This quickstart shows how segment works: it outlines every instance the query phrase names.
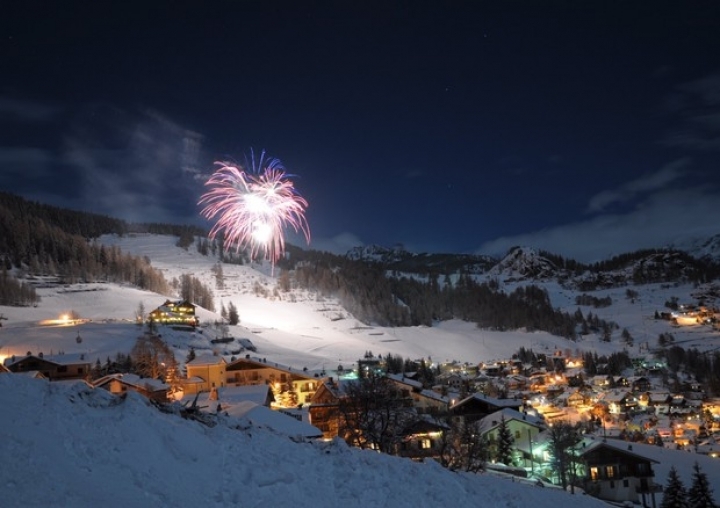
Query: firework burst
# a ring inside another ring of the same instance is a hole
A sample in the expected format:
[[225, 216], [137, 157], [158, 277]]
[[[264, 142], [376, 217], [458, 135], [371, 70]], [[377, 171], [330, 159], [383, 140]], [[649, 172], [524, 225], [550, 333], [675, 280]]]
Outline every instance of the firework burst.
[[206, 183], [210, 190], [201, 196], [199, 204], [204, 205], [201, 215], [210, 220], [218, 218], [209, 235], [213, 239], [220, 231], [224, 231], [224, 244], [226, 251], [234, 247], [237, 251], [249, 249], [251, 260], [262, 255], [274, 265], [285, 250], [284, 231], [288, 225], [298, 232], [302, 232], [309, 244], [311, 234], [304, 214], [308, 204], [296, 191], [279, 159], [266, 158], [263, 150], [257, 163], [252, 152], [250, 164], [246, 162], [246, 166], [250, 171], [227, 162], [215, 162], [219, 167]]

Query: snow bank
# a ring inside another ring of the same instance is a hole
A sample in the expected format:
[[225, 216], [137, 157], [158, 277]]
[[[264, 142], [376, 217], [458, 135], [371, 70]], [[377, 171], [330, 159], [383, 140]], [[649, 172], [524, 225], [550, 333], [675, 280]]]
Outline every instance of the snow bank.
[[343, 442], [299, 442], [250, 426], [247, 421], [226, 418], [213, 428], [161, 412], [132, 392], [123, 401], [100, 389], [93, 390], [83, 383], [51, 383], [10, 374], [0, 375], [0, 464], [1, 505], [6, 507], [87, 506], [131, 507], [150, 506], [290, 506], [322, 508], [381, 506], [489, 506], [550, 508], [574, 503], [577, 508], [607, 506], [593, 498], [521, 484], [489, 476], [451, 473], [432, 462], [420, 464], [404, 459], [348, 448]]

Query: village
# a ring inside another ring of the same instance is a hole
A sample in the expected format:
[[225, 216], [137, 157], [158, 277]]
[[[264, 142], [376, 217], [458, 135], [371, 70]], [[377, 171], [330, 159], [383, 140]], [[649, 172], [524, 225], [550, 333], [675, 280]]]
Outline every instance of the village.
[[[632, 442], [644, 443], [716, 457], [720, 454], [720, 402], [709, 398], [700, 385], [690, 378], [671, 389], [666, 385], [667, 367], [657, 359], [633, 357], [633, 367], [619, 375], [606, 371], [607, 365], [597, 365], [597, 375], [587, 376], [582, 356], [558, 349], [534, 362], [523, 361], [518, 357], [475, 363], [433, 363], [429, 358], [410, 363], [423, 368], [392, 373], [387, 370], [390, 359], [368, 353], [355, 364], [317, 372], [280, 364], [260, 355], [250, 340], [230, 336], [208, 339], [215, 349], [195, 354], [151, 376], [139, 375], [115, 363], [104, 365], [81, 353], [52, 355], [36, 354], [8, 357], [0, 367], [0, 371], [56, 381], [82, 380], [92, 387], [123, 396], [129, 392], [138, 393], [164, 409], [173, 408], [180, 414], [209, 424], [217, 414], [249, 419], [298, 439], [327, 440], [342, 438], [351, 443], [346, 399], [354, 395], [346, 389], [364, 378], [381, 378], [402, 401], [403, 412], [414, 416], [390, 452], [414, 460], [442, 460], [454, 423], [461, 422], [483, 439], [489, 451], [483, 459], [484, 468], [551, 487], [562, 483], [552, 459], [553, 426], [570, 425], [577, 430], [575, 483], [603, 500], [645, 502], [661, 490], [658, 479], [653, 480], [652, 461], [632, 451]], [[167, 327], [188, 333], [203, 333], [192, 302], [169, 300], [148, 314], [142, 335], [147, 340], [162, 344], [162, 333]], [[510, 436], [510, 455], [497, 456], [502, 433]]]

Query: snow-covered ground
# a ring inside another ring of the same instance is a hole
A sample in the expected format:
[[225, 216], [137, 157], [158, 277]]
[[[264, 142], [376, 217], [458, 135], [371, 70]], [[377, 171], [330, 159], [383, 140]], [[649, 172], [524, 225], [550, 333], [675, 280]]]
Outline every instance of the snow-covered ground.
[[51, 383], [18, 375], [0, 375], [0, 486], [0, 505], [4, 507], [138, 507], [255, 506], [339, 507], [413, 507], [486, 506], [553, 508], [574, 503], [579, 507], [599, 507], [607, 505], [587, 496], [573, 496], [560, 490], [524, 485], [487, 475], [451, 473], [433, 462], [423, 463], [350, 448], [342, 442], [296, 442], [263, 429], [249, 427], [246, 421], [224, 418], [213, 428], [160, 412], [132, 392], [122, 404], [105, 390], [91, 390], [81, 384]]
[[[341, 444], [297, 443], [242, 422], [240, 431], [223, 422], [212, 429], [159, 412], [134, 396], [114, 406], [105, 392], [87, 393], [79, 387], [12, 376], [0, 376], [0, 464], [0, 506], [89, 506], [101, 504], [105, 506], [255, 506], [266, 504], [308, 506], [431, 506], [464, 505], [557, 507], [571, 502], [600, 507], [600, 503], [583, 495], [568, 500], [565, 493], [514, 484], [505, 479], [449, 473], [433, 463], [422, 464], [347, 448]], [[603, 354], [624, 348], [618, 339], [608, 344], [591, 335], [576, 343], [544, 333], [492, 332], [456, 320], [432, 327], [388, 328], [362, 325], [334, 301], [295, 291], [272, 298], [258, 297], [252, 289], [258, 283], [272, 294], [276, 284], [267, 265], [223, 266], [225, 289], [215, 291], [215, 308], [233, 303], [239, 311], [241, 323], [229, 331], [236, 337], [249, 338], [257, 347], [257, 355], [296, 368], [332, 372], [341, 364], [346, 370], [367, 352], [441, 361], [452, 360], [474, 363], [509, 357], [522, 346], [539, 352], [591, 350]], [[85, 353], [93, 361], [129, 352], [141, 330], [133, 321], [140, 302], [148, 312], [163, 303], [166, 297], [127, 286], [96, 284], [38, 288], [42, 301], [34, 308], [1, 307], [0, 358], [28, 353]], [[718, 333], [701, 326], [677, 328], [651, 317], [672, 297], [691, 302], [692, 286], [635, 288], [642, 294], [632, 302], [625, 297], [625, 288], [594, 293], [613, 297], [613, 305], [604, 309], [581, 308], [628, 328], [635, 340], [633, 354], [645, 343], [654, 346], [660, 333], [671, 332], [684, 346], [717, 347]], [[103, 243], [119, 245], [123, 251], [149, 257], [170, 281], [187, 272], [215, 289], [214, 258], [201, 256], [192, 245], [188, 251], [178, 248], [171, 237], [142, 235], [104, 238]], [[675, 464], [688, 485], [693, 461], [698, 459], [716, 491], [720, 493], [720, 464], [696, 454], [649, 448], [662, 456], [656, 468], [656, 481], [664, 484], [670, 464]], [[214, 331], [211, 326], [200, 333], [162, 329], [163, 336], [176, 350], [180, 362], [192, 346], [199, 353], [225, 349], [209, 343]], [[545, 284], [555, 306], [574, 312], [574, 294], [554, 283]], [[61, 326], [40, 324], [71, 311], [89, 322]], [[201, 323], [213, 323], [220, 315], [198, 308]]]
[[[364, 325], [347, 313], [336, 301], [300, 291], [278, 292], [279, 297], [260, 297], [252, 290], [257, 283], [271, 294], [277, 285], [268, 265], [241, 266], [225, 264], [223, 268], [225, 288], [215, 291], [215, 309], [232, 302], [239, 311], [241, 325], [231, 328], [232, 336], [249, 338], [258, 348], [257, 354], [282, 364], [314, 371], [336, 369], [339, 364], [347, 369], [368, 351], [383, 355], [389, 353], [411, 359], [430, 358], [437, 363], [454, 360], [473, 363], [508, 358], [521, 347], [547, 353], [558, 349], [572, 352], [588, 350], [606, 354], [626, 347], [618, 339], [608, 344], [592, 334], [574, 342], [545, 333], [499, 332], [479, 329], [472, 324], [459, 321], [442, 322], [432, 327], [386, 328]], [[149, 311], [163, 303], [167, 297], [129, 287], [101, 283], [38, 289], [43, 301], [35, 308], [0, 307], [0, 313], [8, 318], [0, 332], [0, 357], [41, 352], [84, 352], [103, 361], [117, 352], [129, 352], [139, 331], [132, 323], [140, 303]], [[667, 287], [653, 285], [643, 287], [639, 298], [632, 302], [625, 297], [625, 288], [595, 292], [594, 297], [611, 296], [613, 304], [606, 308], [581, 307], [584, 314], [591, 312], [627, 328], [634, 338], [634, 345], [628, 352], [635, 354], [655, 345], [660, 333], [669, 332], [685, 347], [717, 347], [720, 334], [705, 326], [673, 327], [666, 321], [652, 319], [655, 311], [665, 310], [664, 303], [674, 296], [681, 302], [692, 302], [692, 286]], [[191, 274], [211, 288], [217, 287], [212, 268], [217, 259], [200, 255], [192, 245], [187, 251], [175, 246], [176, 238], [154, 235], [103, 238], [103, 243], [118, 246], [125, 252], [149, 257], [169, 282], [183, 274]], [[211, 348], [208, 338], [214, 331], [208, 330], [201, 336], [164, 329], [164, 337], [178, 349], [178, 359], [182, 360], [190, 346], [200, 349]], [[544, 283], [556, 307], [572, 312], [578, 308], [574, 301], [576, 293], [561, 288], [556, 282]], [[39, 322], [72, 310], [92, 322], [71, 326], [41, 326]], [[219, 314], [197, 309], [202, 323], [211, 323], [220, 319]], [[79, 345], [76, 341], [78, 334], [83, 338]]]

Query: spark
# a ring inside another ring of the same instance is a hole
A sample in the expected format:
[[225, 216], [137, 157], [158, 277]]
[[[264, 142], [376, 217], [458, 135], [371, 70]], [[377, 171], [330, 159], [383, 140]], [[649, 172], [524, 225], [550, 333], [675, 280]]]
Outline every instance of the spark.
[[213, 239], [224, 230], [224, 249], [229, 250], [234, 246], [236, 251], [248, 249], [252, 260], [262, 255], [274, 266], [285, 250], [285, 229], [289, 226], [304, 234], [306, 241], [310, 243], [310, 231], [305, 215], [308, 202], [299, 195], [279, 159], [265, 157], [265, 150], [261, 154], [256, 166], [255, 157], [251, 150], [251, 161], [245, 163], [249, 170], [227, 162], [214, 162], [219, 167], [207, 181], [205, 185], [211, 188], [201, 198], [198, 204], [205, 205], [201, 213], [208, 220], [218, 219], [208, 234]]

